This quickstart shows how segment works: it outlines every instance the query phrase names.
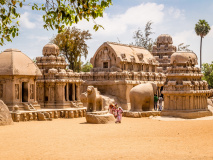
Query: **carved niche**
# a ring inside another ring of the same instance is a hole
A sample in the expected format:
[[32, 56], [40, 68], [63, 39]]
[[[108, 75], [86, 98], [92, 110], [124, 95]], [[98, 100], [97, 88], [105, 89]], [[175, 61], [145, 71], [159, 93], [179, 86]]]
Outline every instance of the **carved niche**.
[[19, 99], [19, 84], [15, 84], [15, 99]]

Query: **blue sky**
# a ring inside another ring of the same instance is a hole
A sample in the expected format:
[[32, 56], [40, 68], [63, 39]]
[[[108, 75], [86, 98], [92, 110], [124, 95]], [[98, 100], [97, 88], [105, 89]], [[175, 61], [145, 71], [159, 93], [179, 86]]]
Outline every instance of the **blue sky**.
[[[154, 40], [161, 34], [169, 34], [173, 37], [173, 41], [176, 46], [182, 42], [191, 46], [188, 48], [192, 50], [199, 56], [200, 38], [195, 34], [194, 29], [195, 23], [197, 23], [199, 19], [205, 19], [212, 28], [210, 32], [203, 40], [203, 63], [213, 61], [213, 17], [213, 0], [112, 0], [113, 5], [107, 8], [103, 18], [98, 18], [96, 22], [104, 26], [104, 30], [100, 29], [98, 32], [93, 31], [93, 21], [89, 22], [83, 21], [78, 23], [76, 26], [81, 29], [89, 30], [92, 34], [92, 39], [88, 41], [89, 49], [89, 53], [87, 59], [81, 59], [84, 61], [90, 60], [90, 59], [101, 44], [108, 41], [118, 42], [118, 38], [121, 43], [128, 44], [132, 42], [133, 32], [140, 28], [143, 30], [147, 21], [151, 20], [153, 23], [152, 27], [155, 34], [151, 35]], [[23, 53], [27, 54], [30, 58], [34, 58], [38, 56], [42, 56], [42, 49], [45, 44], [47, 44], [52, 37], [57, 34], [57, 31], [47, 31], [42, 28], [42, 13], [33, 11], [29, 7], [25, 7], [21, 12], [20, 25], [20, 34], [18, 37], [14, 38], [12, 43], [8, 43], [0, 48], [0, 52], [8, 48], [15, 48], [20, 49]]]

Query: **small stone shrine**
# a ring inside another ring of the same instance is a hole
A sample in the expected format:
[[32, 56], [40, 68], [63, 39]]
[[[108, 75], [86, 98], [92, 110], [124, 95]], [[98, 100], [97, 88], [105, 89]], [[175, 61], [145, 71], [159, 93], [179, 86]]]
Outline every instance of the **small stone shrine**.
[[206, 116], [210, 116], [213, 114], [208, 110], [207, 103], [207, 98], [211, 92], [208, 88], [208, 85], [206, 81], [201, 80], [202, 76], [201, 69], [195, 66], [197, 63], [197, 57], [195, 53], [191, 52], [177, 52], [172, 54], [170, 64], [171, 62], [171, 67], [168, 68], [167, 80], [163, 90], [164, 100], [164, 109], [161, 113], [161, 116], [171, 116], [183, 118], [197, 118]]
[[59, 56], [59, 48], [57, 45], [53, 44], [48, 44], [43, 47], [43, 57], [37, 57], [36, 59], [36, 63], [43, 75], [39, 77], [37, 81], [37, 99], [42, 108], [64, 108], [77, 107], [81, 107], [83, 106], [81, 102], [80, 101], [80, 86], [82, 82], [80, 78], [80, 74], [79, 73], [75, 73], [71, 70], [66, 68], [68, 65], [65, 60], [65, 57], [61, 56]]
[[39, 109], [40, 107], [36, 100], [36, 79], [37, 77], [42, 75], [39, 69], [33, 61], [27, 56], [19, 50], [17, 49], [7, 49], [1, 53], [0, 54], [0, 100], [4, 100], [3, 101], [8, 107], [10, 111], [13, 110], [14, 105], [18, 105], [20, 110], [32, 110]]

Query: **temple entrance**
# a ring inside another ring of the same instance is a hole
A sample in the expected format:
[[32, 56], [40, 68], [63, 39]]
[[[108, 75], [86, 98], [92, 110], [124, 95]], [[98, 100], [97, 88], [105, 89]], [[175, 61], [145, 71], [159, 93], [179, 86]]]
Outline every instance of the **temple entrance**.
[[22, 82], [22, 102], [28, 102], [28, 83], [26, 82]]
[[72, 96], [72, 91], [73, 93], [72, 89], [73, 91], [72, 84], [69, 83], [68, 87], [70, 88], [68, 88], [69, 94], [69, 101], [73, 101]]

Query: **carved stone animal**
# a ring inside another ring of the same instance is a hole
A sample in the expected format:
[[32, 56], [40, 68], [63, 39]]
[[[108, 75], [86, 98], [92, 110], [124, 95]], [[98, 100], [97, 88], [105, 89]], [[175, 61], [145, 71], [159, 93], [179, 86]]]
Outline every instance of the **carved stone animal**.
[[102, 97], [98, 91], [96, 90], [98, 89], [93, 87], [95, 86], [88, 86], [87, 91], [87, 111], [92, 112], [98, 111], [102, 111], [103, 109], [103, 101]]
[[144, 83], [146, 84], [141, 84], [134, 87], [130, 90], [130, 95], [129, 93], [131, 105], [131, 111], [150, 111], [154, 109], [154, 94], [156, 93], [157, 89], [157, 87], [155, 83]]

